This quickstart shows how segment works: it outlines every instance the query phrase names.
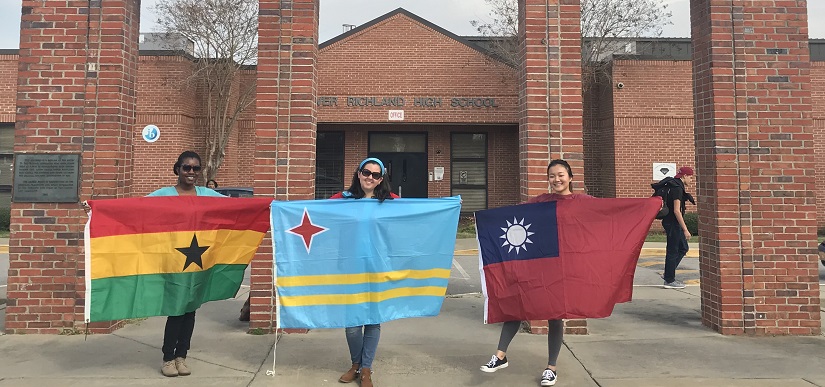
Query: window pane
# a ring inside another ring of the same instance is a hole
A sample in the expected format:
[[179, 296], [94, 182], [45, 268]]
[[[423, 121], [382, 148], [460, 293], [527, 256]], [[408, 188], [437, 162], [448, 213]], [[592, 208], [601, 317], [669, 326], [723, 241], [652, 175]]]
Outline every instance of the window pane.
[[487, 181], [486, 170], [486, 162], [453, 162], [452, 166], [451, 181], [452, 185], [477, 185], [486, 186]]
[[0, 188], [4, 186], [10, 187], [12, 183], [12, 177], [13, 173], [12, 168], [13, 155], [9, 154], [0, 154]]
[[483, 210], [487, 208], [486, 203], [486, 189], [483, 188], [479, 189], [459, 189], [455, 188], [451, 191], [453, 195], [460, 195], [462, 200], [461, 208], [461, 212], [471, 212], [479, 210]]
[[482, 133], [456, 133], [452, 135], [452, 156], [454, 159], [467, 158], [486, 158], [486, 134]]
[[344, 132], [319, 132], [317, 139], [315, 194], [315, 199], [325, 199], [344, 189]]
[[426, 152], [426, 134], [414, 133], [371, 133], [370, 136], [369, 152], [417, 152], [422, 153]]
[[0, 154], [9, 154], [13, 153], [14, 137], [14, 123], [0, 123]]

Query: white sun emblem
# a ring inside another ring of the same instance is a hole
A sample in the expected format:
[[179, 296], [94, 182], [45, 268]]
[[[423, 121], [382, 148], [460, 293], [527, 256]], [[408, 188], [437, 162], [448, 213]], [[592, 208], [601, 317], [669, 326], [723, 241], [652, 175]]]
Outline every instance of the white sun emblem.
[[524, 225], [524, 218], [519, 222], [515, 217], [512, 223], [507, 220], [507, 227], [501, 227], [501, 230], [505, 233], [499, 238], [505, 240], [501, 247], [509, 246], [508, 253], [515, 249], [517, 254], [519, 253], [521, 248], [527, 251], [526, 243], [534, 243], [528, 238], [536, 233], [528, 231], [532, 224]]

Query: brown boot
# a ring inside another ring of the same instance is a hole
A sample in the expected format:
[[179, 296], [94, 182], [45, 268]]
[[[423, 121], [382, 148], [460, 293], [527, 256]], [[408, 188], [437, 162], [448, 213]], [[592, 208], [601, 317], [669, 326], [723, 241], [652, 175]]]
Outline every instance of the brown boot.
[[339, 378], [339, 382], [344, 383], [350, 383], [356, 380], [359, 376], [359, 372], [360, 364], [354, 363], [349, 370], [345, 373]]
[[361, 384], [360, 382], [361, 387], [373, 387], [373, 383], [371, 377], [371, 372], [370, 368], [362, 368], [361, 371]]

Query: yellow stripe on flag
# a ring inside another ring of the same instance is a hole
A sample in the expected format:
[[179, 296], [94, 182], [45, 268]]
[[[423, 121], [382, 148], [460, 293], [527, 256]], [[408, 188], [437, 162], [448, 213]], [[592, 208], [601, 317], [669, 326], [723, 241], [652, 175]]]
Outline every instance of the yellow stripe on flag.
[[380, 292], [369, 292], [350, 294], [305, 295], [303, 296], [282, 296], [280, 299], [282, 306], [289, 307], [324, 305], [337, 305], [356, 304], [372, 302], [379, 302], [395, 298], [415, 296], [427, 296], [444, 297], [446, 293], [446, 287], [429, 286], [427, 287], [408, 287], [392, 289]]
[[429, 269], [427, 270], [405, 270], [375, 273], [334, 274], [330, 275], [293, 276], [277, 278], [277, 285], [281, 287], [313, 286], [322, 285], [346, 285], [366, 283], [382, 283], [407, 279], [422, 279], [439, 278], [448, 279], [450, 275], [450, 270], [446, 269]]
[[192, 241], [193, 235], [197, 235], [198, 247], [210, 247], [201, 255], [203, 269], [196, 264], [191, 264], [187, 267], [186, 272], [206, 270], [217, 264], [249, 264], [265, 234], [255, 231], [249, 230], [206, 230], [201, 231], [170, 232], [122, 235], [94, 238], [90, 240], [92, 279], [148, 274], [181, 273], [186, 262], [186, 256], [175, 248], [188, 248]]

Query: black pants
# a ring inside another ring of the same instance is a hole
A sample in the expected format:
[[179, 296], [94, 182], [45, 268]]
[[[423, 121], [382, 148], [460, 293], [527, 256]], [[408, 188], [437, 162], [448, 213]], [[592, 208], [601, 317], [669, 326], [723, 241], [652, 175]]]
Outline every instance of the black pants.
[[162, 349], [164, 362], [173, 360], [179, 357], [186, 358], [190, 345], [195, 323], [195, 311], [179, 316], [169, 316], [166, 323]]
[[689, 250], [689, 245], [682, 229], [677, 220], [663, 219], [662, 225], [666, 233], [667, 242], [665, 262], [664, 277], [664, 282], [673, 282], [675, 279], [675, 271], [683, 258]]

